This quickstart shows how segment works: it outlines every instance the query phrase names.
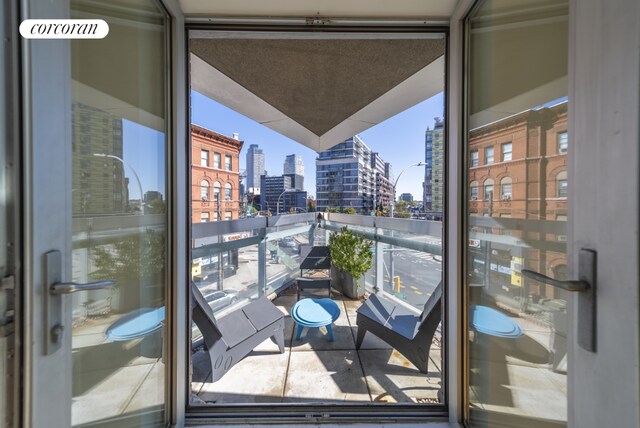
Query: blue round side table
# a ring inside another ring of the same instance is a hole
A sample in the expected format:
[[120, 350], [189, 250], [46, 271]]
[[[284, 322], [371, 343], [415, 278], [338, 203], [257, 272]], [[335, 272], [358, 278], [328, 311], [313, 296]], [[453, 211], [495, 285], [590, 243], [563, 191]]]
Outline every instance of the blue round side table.
[[494, 309], [484, 306], [476, 305], [473, 311], [473, 318], [472, 320], [474, 328], [481, 333], [497, 337], [513, 339], [520, 338], [523, 334], [522, 329], [515, 320], [500, 312]]
[[165, 318], [165, 306], [158, 308], [141, 308], [130, 313], [124, 316], [111, 325], [106, 332], [107, 339], [114, 341], [123, 341], [140, 338], [148, 335], [160, 329]]
[[326, 326], [330, 343], [333, 341], [333, 335], [331, 325], [340, 316], [340, 310], [337, 304], [332, 300], [328, 298], [316, 299], [307, 298], [299, 301], [293, 307], [291, 313], [292, 318], [297, 325], [297, 330], [295, 339], [299, 340], [304, 327], [315, 328]]

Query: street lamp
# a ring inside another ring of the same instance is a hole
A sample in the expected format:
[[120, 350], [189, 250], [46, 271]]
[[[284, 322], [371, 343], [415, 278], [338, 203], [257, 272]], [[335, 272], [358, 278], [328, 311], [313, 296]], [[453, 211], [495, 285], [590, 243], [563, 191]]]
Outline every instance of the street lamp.
[[111, 158], [120, 161], [123, 165], [123, 167], [128, 167], [133, 173], [138, 185], [140, 194], [140, 207], [142, 212], [143, 200], [144, 195], [143, 192], [141, 182], [135, 169], [128, 164], [121, 158], [117, 156], [108, 154], [100, 153], [96, 153], [92, 155], [98, 157]]
[[277, 200], [277, 211], [276, 215], [279, 215], [280, 199], [284, 194], [288, 192], [293, 191], [293, 189], [285, 189], [279, 196]]
[[412, 167], [420, 166], [424, 166], [426, 164], [423, 162], [418, 162], [418, 163], [410, 165], [404, 168], [398, 175], [394, 183], [393, 189], [393, 193], [392, 195], [393, 199], [391, 207], [391, 211], [390, 216], [392, 219], [394, 216], [395, 211], [396, 195], [396, 187], [400, 178], [404, 172], [408, 169]]

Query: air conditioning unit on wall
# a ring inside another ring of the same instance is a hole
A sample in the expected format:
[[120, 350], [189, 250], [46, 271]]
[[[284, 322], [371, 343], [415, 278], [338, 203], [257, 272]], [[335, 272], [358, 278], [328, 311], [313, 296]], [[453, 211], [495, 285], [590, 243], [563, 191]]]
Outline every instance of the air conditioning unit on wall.
[[505, 194], [501, 196], [501, 200], [506, 201], [507, 201], [511, 200], [511, 195], [509, 194]]

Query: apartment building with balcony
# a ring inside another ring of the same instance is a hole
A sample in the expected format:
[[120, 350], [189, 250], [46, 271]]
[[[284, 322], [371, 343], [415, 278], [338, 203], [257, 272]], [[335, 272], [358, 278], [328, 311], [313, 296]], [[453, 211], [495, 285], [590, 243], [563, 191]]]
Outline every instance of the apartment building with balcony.
[[320, 153], [316, 159], [316, 191], [317, 211], [324, 211], [331, 208], [345, 209], [350, 208], [355, 209], [357, 213], [368, 213], [373, 210], [376, 197], [376, 171], [372, 165], [372, 159], [376, 160], [374, 154], [360, 137], [356, 135]]
[[390, 164], [384, 161], [378, 152], [373, 152], [371, 158], [371, 164], [375, 178], [374, 209], [381, 212], [389, 208], [393, 200], [394, 196], [392, 176], [390, 174], [392, 169]]

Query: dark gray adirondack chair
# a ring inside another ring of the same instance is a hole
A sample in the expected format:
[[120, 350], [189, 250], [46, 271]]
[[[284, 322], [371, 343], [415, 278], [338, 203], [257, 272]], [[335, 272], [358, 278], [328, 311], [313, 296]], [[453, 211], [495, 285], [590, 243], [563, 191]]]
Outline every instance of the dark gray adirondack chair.
[[440, 283], [425, 304], [422, 314], [417, 315], [405, 308], [385, 298], [372, 294], [357, 311], [357, 317], [356, 321], [358, 328], [356, 349], [360, 349], [366, 333], [369, 332], [386, 342], [403, 355], [423, 373], [427, 373], [430, 348], [434, 334], [441, 320], [441, 303], [442, 291]]
[[279, 348], [280, 353], [284, 353], [284, 315], [269, 299], [264, 296], [237, 310], [219, 319], [215, 318], [212, 310], [196, 286], [192, 282], [192, 318], [202, 333], [205, 346], [210, 356], [212, 371], [212, 382], [219, 380], [230, 368], [240, 361], [258, 345], [267, 339], [272, 338]]

